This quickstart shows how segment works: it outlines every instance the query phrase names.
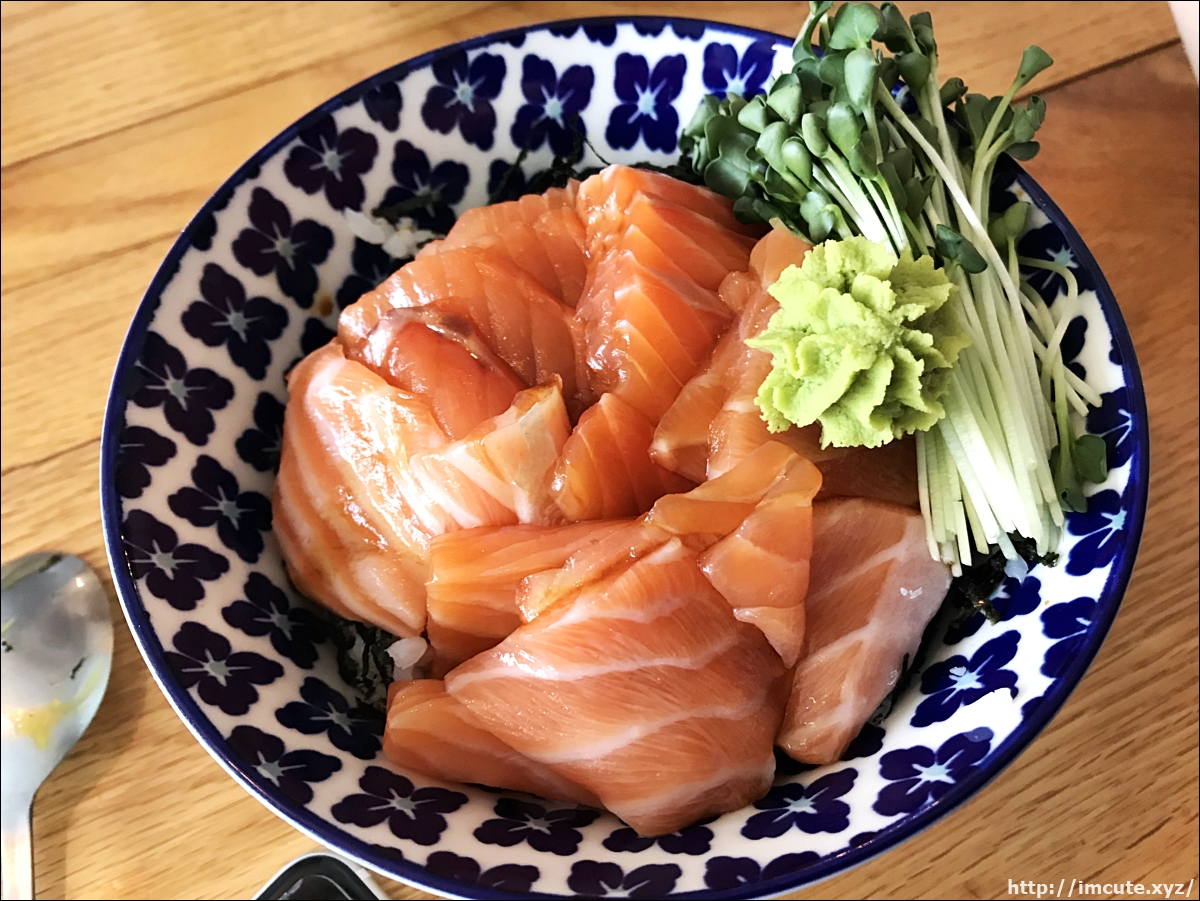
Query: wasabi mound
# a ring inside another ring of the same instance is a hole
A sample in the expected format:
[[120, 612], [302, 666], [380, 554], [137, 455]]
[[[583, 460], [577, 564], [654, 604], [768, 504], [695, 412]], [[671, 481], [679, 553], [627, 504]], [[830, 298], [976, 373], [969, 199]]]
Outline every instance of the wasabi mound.
[[769, 292], [781, 305], [764, 332], [746, 343], [773, 353], [773, 368], [755, 399], [771, 432], [821, 422], [823, 447], [880, 446], [911, 432], [927, 430], [945, 415], [940, 399], [960, 351], [971, 342], [959, 323], [954, 286], [927, 255], [914, 260], [907, 248], [899, 259], [885, 246], [862, 237], [822, 243], [807, 254], [802, 265], [785, 270]]

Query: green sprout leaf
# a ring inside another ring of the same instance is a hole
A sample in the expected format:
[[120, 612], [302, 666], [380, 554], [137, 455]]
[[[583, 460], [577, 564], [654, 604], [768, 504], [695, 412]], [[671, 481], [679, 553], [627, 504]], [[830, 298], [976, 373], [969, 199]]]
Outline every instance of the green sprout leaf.
[[831, 105], [826, 114], [826, 130], [829, 137], [844, 154], [849, 154], [851, 150], [859, 141], [864, 127], [850, 104], [840, 102]]
[[741, 109], [737, 117], [738, 124], [756, 133], [761, 133], [775, 118], [773, 113], [766, 105], [765, 96], [757, 95]]
[[813, 156], [824, 157], [829, 151], [829, 144], [822, 127], [822, 120], [814, 113], [810, 112], [803, 116], [801, 122], [801, 133], [806, 147]]
[[1025, 86], [1038, 74], [1053, 64], [1053, 60], [1046, 52], [1036, 45], [1030, 45], [1023, 53], [1021, 63], [1019, 67], [1015, 85], [1017, 90]]
[[845, 61], [844, 70], [845, 86], [849, 102], [861, 112], [873, 103], [874, 86], [878, 64], [875, 54], [869, 48], [863, 47], [850, 52]]
[[780, 76], [772, 87], [766, 101], [767, 106], [784, 121], [792, 126], [797, 125], [804, 110], [804, 101], [803, 90], [798, 77], [795, 73], [788, 72]]
[[782, 161], [790, 172], [807, 186], [812, 187], [813, 183], [812, 168], [812, 158], [807, 148], [802, 140], [792, 135], [783, 144], [781, 150]]
[[1108, 475], [1107, 456], [1107, 447], [1102, 437], [1090, 434], [1085, 434], [1075, 440], [1073, 455], [1076, 474], [1084, 481], [1095, 484], [1099, 484], [1105, 481]]
[[1041, 126], [1045, 118], [1046, 106], [1043, 100], [1037, 96], [1031, 96], [1024, 107], [1014, 107], [1011, 126], [1012, 130], [1012, 139], [1014, 143], [1027, 143], [1031, 140]]
[[909, 25], [894, 3], [889, 2], [882, 4], [880, 10], [880, 24], [875, 34], [874, 39], [885, 44], [890, 52], [894, 53], [915, 48], [916, 44]]
[[782, 146], [790, 134], [790, 130], [786, 122], [778, 121], [767, 126], [759, 136], [755, 148], [768, 163], [774, 168], [786, 171], [786, 167], [782, 155]]
[[973, 244], [956, 231], [943, 224], [939, 224], [936, 229], [935, 242], [938, 251], [946, 261], [957, 263], [965, 271], [972, 274], [982, 273], [988, 265]]
[[876, 74], [877, 78], [882, 84], [886, 90], [890, 92], [895, 88], [900, 76], [899, 69], [893, 57], [886, 57], [879, 60]]
[[723, 156], [709, 163], [704, 170], [704, 178], [706, 186], [717, 193], [731, 197], [737, 197], [746, 193], [751, 184], [751, 175], [742, 163], [732, 158]]
[[822, 19], [832, 7], [832, 0], [821, 0], [821, 2], [810, 2], [810, 13], [804, 28], [793, 45], [793, 61], [798, 63], [805, 59], [816, 60], [812, 49], [813, 35]]
[[942, 86], [939, 92], [940, 102], [943, 107], [951, 106], [956, 103], [962, 98], [968, 88], [961, 78], [954, 77], [947, 80]]
[[936, 43], [933, 32], [931, 13], [927, 12], [920, 12], [912, 16], [909, 21], [914, 37], [919, 48], [927, 54], [931, 55], [936, 53]]
[[878, 166], [879, 174], [883, 179], [899, 209], [906, 210], [908, 206], [908, 199], [903, 180], [898, 173], [894, 163], [888, 158]]
[[1026, 143], [1015, 144], [1008, 147], [1005, 152], [1014, 159], [1020, 161], [1026, 161], [1034, 158], [1040, 150], [1040, 144], [1037, 142], [1024, 142]]
[[881, 24], [881, 13], [868, 3], [847, 3], [840, 8], [829, 41], [829, 48], [836, 50], [845, 50], [868, 47]]
[[960, 116], [966, 125], [974, 146], [978, 146], [987, 127], [989, 114], [988, 109], [989, 102], [987, 97], [981, 94], [968, 94], [961, 103], [959, 111]]
[[910, 89], [915, 92], [922, 90], [928, 79], [931, 69], [930, 59], [923, 53], [917, 52], [901, 52], [894, 55], [901, 76]]
[[864, 179], [875, 179], [878, 173], [874, 144], [868, 132], [863, 132], [860, 139], [846, 154], [852, 172]]
[[912, 151], [908, 148], [902, 146], [893, 150], [886, 155], [887, 161], [893, 166], [898, 177], [901, 182], [907, 182], [914, 175], [914, 159]]
[[822, 191], [814, 190], [807, 193], [800, 205], [800, 212], [807, 225], [810, 237], [814, 243], [819, 243], [825, 240], [834, 229], [836, 224], [830, 200]]
[[817, 73], [822, 83], [834, 88], [838, 88], [844, 85], [844, 74], [845, 60], [848, 54], [844, 51], [838, 52], [830, 52], [824, 54], [817, 67]]

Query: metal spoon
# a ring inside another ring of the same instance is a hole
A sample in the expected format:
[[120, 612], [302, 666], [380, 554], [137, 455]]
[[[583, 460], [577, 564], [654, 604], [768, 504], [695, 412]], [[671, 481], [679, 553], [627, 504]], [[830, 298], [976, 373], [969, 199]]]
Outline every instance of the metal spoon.
[[0, 614], [0, 749], [2, 753], [2, 775], [3, 899], [33, 899], [30, 815], [33, 799], [41, 784], [77, 741], [97, 711], [105, 691], [111, 667], [113, 642], [112, 623], [107, 597], [95, 573], [77, 556], [38, 552], [5, 564], [0, 572], [2, 599]]

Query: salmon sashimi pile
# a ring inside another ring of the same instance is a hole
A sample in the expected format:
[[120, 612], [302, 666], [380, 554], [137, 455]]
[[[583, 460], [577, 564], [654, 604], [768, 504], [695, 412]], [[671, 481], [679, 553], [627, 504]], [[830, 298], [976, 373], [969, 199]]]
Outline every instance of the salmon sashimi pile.
[[756, 801], [773, 783], [776, 746], [805, 764], [836, 761], [896, 682], [949, 587], [949, 569], [927, 553], [911, 439], [876, 448], [821, 448], [817, 426], [770, 433], [753, 399], [771, 367], [771, 355], [744, 343], [763, 331], [778, 305], [767, 291], [784, 269], [801, 263], [810, 246], [787, 231], [740, 224], [726, 198], [661, 173], [614, 165], [580, 183], [465, 212], [450, 232], [342, 313], [334, 341], [303, 359], [290, 373], [281, 462], [273, 498], [275, 529], [295, 587], [339, 615], [428, 643], [420, 677], [392, 684], [383, 749], [393, 764], [440, 780], [482, 784], [609, 810], [642, 835], [664, 834]]

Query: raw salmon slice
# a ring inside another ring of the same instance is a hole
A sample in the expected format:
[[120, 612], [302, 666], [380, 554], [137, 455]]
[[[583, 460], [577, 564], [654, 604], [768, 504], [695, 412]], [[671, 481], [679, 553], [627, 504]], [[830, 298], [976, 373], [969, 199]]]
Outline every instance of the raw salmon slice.
[[367, 340], [347, 356], [367, 366], [393, 386], [424, 398], [430, 405], [437, 421], [452, 439], [461, 438], [484, 420], [501, 413], [509, 407], [517, 393], [525, 387], [506, 364], [484, 343], [469, 319], [428, 307], [392, 310], [386, 313], [368, 335]]
[[340, 339], [354, 354], [384, 314], [392, 308], [429, 307], [447, 315], [464, 317], [474, 325], [484, 343], [511, 368], [527, 388], [547, 383], [557, 376], [562, 380], [564, 395], [586, 407], [593, 399], [589, 391], [582, 330], [571, 309], [558, 301], [502, 252], [491, 246], [467, 246], [419, 256], [340, 314], [338, 329]]
[[809, 586], [810, 560], [813, 545], [812, 500], [821, 486], [821, 475], [814, 465], [782, 444], [770, 441], [753, 451], [731, 470], [686, 494], [663, 496], [645, 518], [646, 524], [678, 536], [700, 553], [698, 561], [707, 578], [732, 607], [737, 619], [758, 626], [787, 666], [793, 666], [802, 651], [806, 625], [805, 598]]
[[795, 669], [786, 716], [777, 741], [792, 757], [804, 763], [827, 764], [837, 760], [897, 681], [905, 663], [917, 650], [923, 631], [939, 607], [951, 583], [949, 568], [929, 556], [921, 514], [902, 507], [867, 499], [836, 499], [813, 504], [813, 546], [811, 587], [806, 600], [807, 624], [806, 653]]
[[730, 271], [746, 268], [752, 244], [748, 229], [734, 220], [728, 199], [657, 173], [613, 165], [580, 185], [577, 209], [586, 229], [591, 268], [576, 314], [585, 325], [587, 360], [597, 393], [614, 392], [652, 422], [657, 422], [683, 386], [695, 373], [730, 320], [732, 311], [721, 302], [715, 290]]
[[457, 528], [524, 523], [551, 524], [563, 520], [550, 492], [554, 466], [570, 433], [570, 424], [557, 379], [551, 384], [521, 391], [506, 412], [485, 421], [460, 440], [412, 456], [410, 463], [413, 477], [428, 506], [443, 509]]
[[696, 481], [721, 475], [766, 441], [783, 442], [816, 464], [823, 477], [822, 497], [863, 496], [914, 507], [918, 504], [914, 442], [910, 437], [878, 448], [820, 448], [820, 425], [770, 433], [754, 400], [771, 367], [770, 353], [746, 346], [745, 340], [762, 332], [779, 306], [766, 290], [789, 265], [799, 265], [810, 245], [783, 230], [772, 230], [754, 248], [748, 273], [733, 273], [722, 283], [719, 293], [726, 306], [741, 310], [734, 325], [718, 341], [707, 364], [681, 390], [673, 405], [661, 417], [651, 447], [651, 457], [662, 466]]
[[672, 832], [705, 816], [735, 809], [763, 795], [775, 773], [771, 745], [781, 706], [782, 663], [758, 630], [739, 622], [700, 570], [693, 553], [675, 539], [585, 588], [567, 602], [556, 603], [492, 649], [455, 668], [445, 679], [446, 689], [494, 735], [520, 753], [595, 794], [604, 805], [643, 836]]
[[516, 200], [472, 209], [463, 213], [444, 240], [435, 247], [426, 247], [426, 254], [467, 246], [486, 245], [498, 248], [514, 263], [534, 278], [553, 297], [571, 307], [576, 306], [586, 278], [587, 264], [584, 227], [575, 211], [577, 183], [572, 182], [566, 189], [553, 188], [541, 195], [527, 195]]
[[614, 394], [609, 392], [584, 413], [566, 443], [555, 468], [552, 490], [555, 501], [568, 521], [598, 520], [640, 515], [663, 495], [692, 489], [694, 485], [686, 479], [659, 466], [649, 458], [649, 447], [654, 431], [654, 424]]
[[688, 184], [665, 174], [621, 165], [612, 165], [584, 181], [578, 189], [577, 212], [587, 231], [589, 252], [594, 259], [610, 247], [623, 232], [627, 224], [626, 213], [631, 207], [636, 196], [640, 194], [698, 213], [733, 233], [754, 237], [761, 233], [761, 227], [741, 224], [732, 213], [732, 203], [727, 199], [705, 188]]
[[303, 593], [351, 619], [369, 622], [400, 636], [418, 636], [425, 623], [425, 563], [430, 537], [448, 524], [441, 511], [416, 509], [410, 504], [411, 486], [405, 483], [410, 453], [443, 445], [448, 440], [424, 400], [392, 387], [364, 366], [345, 359], [340, 344], [335, 341], [304, 359], [290, 373], [280, 468], [273, 494], [274, 528], [292, 579]]
[[521, 525], [470, 529], [445, 534], [432, 540], [427, 591], [428, 614], [427, 631], [435, 653], [434, 672], [437, 676], [498, 643], [520, 625], [516, 594], [522, 580], [533, 573], [561, 568], [568, 558], [626, 525], [624, 521], [576, 523], [564, 526]]
[[383, 739], [383, 752], [396, 765], [445, 781], [480, 784], [539, 795], [548, 799], [601, 806], [593, 794], [507, 746], [483, 727], [462, 704], [447, 694], [442, 680], [417, 680], [394, 684], [390, 692], [387, 721]]
[[592, 382], [599, 392], [613, 392], [655, 424], [673, 401], [684, 384], [694, 375], [733, 316], [714, 292], [703, 289], [694, 282], [644, 267], [629, 251], [619, 250], [598, 261], [578, 312], [585, 325], [587, 363], [592, 372]]

